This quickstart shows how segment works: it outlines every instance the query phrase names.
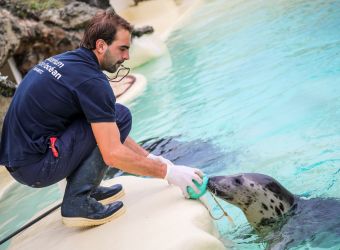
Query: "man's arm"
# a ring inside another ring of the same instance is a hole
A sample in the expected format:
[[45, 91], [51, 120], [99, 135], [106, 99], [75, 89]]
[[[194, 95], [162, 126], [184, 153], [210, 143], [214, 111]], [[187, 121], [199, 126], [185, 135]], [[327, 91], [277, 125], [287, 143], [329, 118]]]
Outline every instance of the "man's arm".
[[149, 154], [149, 152], [135, 142], [132, 138], [128, 136], [125, 141], [124, 144], [127, 147], [136, 153], [142, 156], [147, 157]]
[[139, 175], [156, 177], [160, 178], [164, 178], [166, 174], [167, 170], [167, 165], [158, 161], [151, 160], [146, 157], [148, 153], [137, 144], [130, 138], [128, 137], [127, 141], [123, 144], [120, 141], [120, 134], [116, 123], [108, 122], [101, 122], [99, 123], [91, 123], [91, 125], [96, 141], [105, 163], [110, 166], [114, 166], [126, 172]]
[[172, 166], [174, 165], [171, 161], [165, 158], [160, 155], [154, 155], [146, 150], [135, 142], [132, 138], [128, 136], [125, 141], [124, 144], [126, 146], [130, 149], [136, 153], [140, 155], [148, 158], [154, 160], [159, 161], [162, 163], [166, 164], [167, 166], [171, 165]]

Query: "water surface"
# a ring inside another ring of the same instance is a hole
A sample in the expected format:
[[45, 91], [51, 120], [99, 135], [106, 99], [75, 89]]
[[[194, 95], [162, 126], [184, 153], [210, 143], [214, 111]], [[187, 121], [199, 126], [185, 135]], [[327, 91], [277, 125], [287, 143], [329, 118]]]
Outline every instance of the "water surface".
[[[193, 161], [211, 175], [245, 172], [258, 172], [273, 176], [292, 192], [307, 198], [324, 197], [339, 197], [340, 161], [340, 25], [340, 1], [232, 1], [217, 0], [205, 2], [186, 25], [174, 32], [168, 41], [169, 56], [141, 67], [139, 71], [146, 75], [150, 83], [145, 94], [133, 103], [134, 122], [133, 135], [139, 139], [169, 135], [179, 135], [183, 142], [200, 139], [219, 148], [224, 153], [224, 157], [218, 157], [201, 167], [197, 159]], [[237, 208], [225, 205], [239, 226], [234, 230], [226, 221], [218, 222], [219, 229], [224, 239], [231, 238], [237, 243], [236, 249], [264, 249], [264, 245], [256, 242], [256, 236], [249, 234], [250, 229], [243, 215]], [[313, 242], [306, 242], [293, 249], [319, 249]], [[332, 238], [328, 237], [327, 241], [332, 247]], [[339, 249], [339, 244], [330, 249]], [[340, 216], [334, 220], [340, 221]]]

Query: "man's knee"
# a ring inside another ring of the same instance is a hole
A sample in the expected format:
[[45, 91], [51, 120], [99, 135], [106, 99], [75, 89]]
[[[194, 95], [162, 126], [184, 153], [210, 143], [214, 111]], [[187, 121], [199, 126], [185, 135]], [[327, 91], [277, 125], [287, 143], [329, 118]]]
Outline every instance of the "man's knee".
[[116, 105], [116, 109], [117, 123], [122, 125], [128, 123], [132, 123], [132, 116], [130, 111], [126, 106], [117, 103]]

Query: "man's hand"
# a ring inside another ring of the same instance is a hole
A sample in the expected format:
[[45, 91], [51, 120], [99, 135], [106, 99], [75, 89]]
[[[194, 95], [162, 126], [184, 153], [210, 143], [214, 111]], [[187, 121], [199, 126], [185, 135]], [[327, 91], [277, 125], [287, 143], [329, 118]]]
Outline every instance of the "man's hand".
[[193, 182], [193, 180], [195, 180], [200, 184], [202, 184], [202, 179], [204, 174], [198, 169], [185, 166], [181, 165], [175, 165], [169, 160], [161, 156], [157, 156], [150, 153], [147, 157], [147, 158], [155, 160], [163, 163], [167, 165], [167, 173], [164, 179], [166, 179], [167, 180], [169, 184], [173, 184], [181, 188], [183, 194], [186, 198], [190, 198], [187, 192], [187, 188], [188, 186], [192, 187], [195, 192], [198, 193], [200, 192], [196, 186]]
[[183, 194], [186, 198], [189, 198], [189, 195], [187, 191], [187, 187], [190, 186], [196, 193], [200, 193], [199, 189], [196, 186], [193, 182], [194, 179], [198, 182], [196, 183], [202, 184], [203, 173], [198, 169], [197, 168], [193, 168], [181, 165], [173, 165], [171, 166], [167, 165], [167, 173], [165, 177], [165, 179], [170, 183], [168, 184], [173, 184], [177, 186], [182, 190]]

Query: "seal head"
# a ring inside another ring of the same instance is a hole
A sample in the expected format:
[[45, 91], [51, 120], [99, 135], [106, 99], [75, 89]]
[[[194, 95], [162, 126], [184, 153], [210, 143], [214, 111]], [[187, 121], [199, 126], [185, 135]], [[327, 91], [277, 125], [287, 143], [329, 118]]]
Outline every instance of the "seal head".
[[240, 208], [246, 216], [248, 221], [260, 234], [264, 234], [271, 230], [272, 227], [277, 224], [292, 207], [294, 204], [294, 195], [284, 188], [280, 183], [270, 176], [256, 173], [245, 173], [229, 176], [217, 176], [209, 178], [208, 189], [216, 196]]

